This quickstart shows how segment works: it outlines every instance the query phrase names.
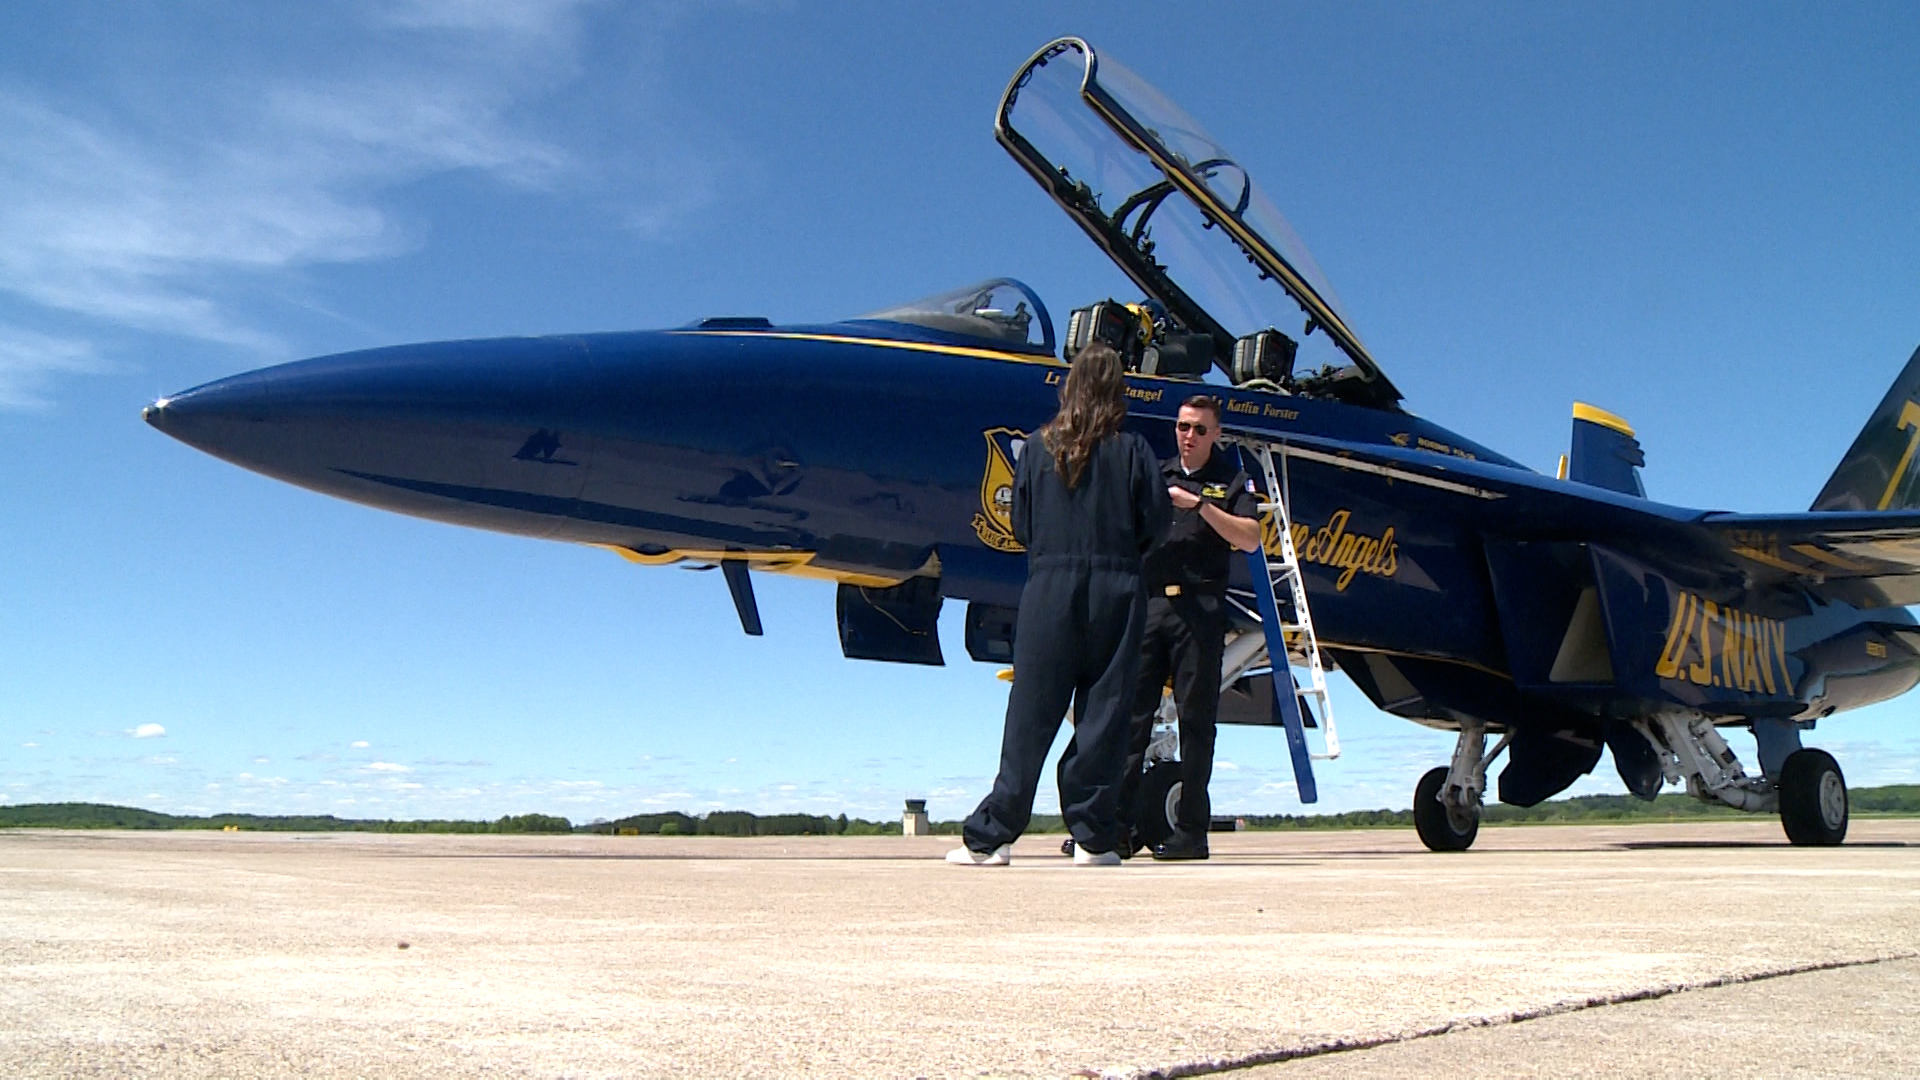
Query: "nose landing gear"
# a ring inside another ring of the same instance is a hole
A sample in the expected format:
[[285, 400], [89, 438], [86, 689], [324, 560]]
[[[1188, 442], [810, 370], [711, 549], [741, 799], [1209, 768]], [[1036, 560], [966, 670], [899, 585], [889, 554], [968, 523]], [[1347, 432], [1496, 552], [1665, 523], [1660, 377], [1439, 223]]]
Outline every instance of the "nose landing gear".
[[1483, 724], [1462, 727], [1450, 767], [1435, 767], [1423, 776], [1416, 788], [1414, 806], [1415, 831], [1430, 850], [1438, 852], [1466, 851], [1475, 840], [1480, 820], [1488, 766], [1507, 746], [1512, 734], [1504, 734], [1491, 751], [1486, 750], [1487, 729]]

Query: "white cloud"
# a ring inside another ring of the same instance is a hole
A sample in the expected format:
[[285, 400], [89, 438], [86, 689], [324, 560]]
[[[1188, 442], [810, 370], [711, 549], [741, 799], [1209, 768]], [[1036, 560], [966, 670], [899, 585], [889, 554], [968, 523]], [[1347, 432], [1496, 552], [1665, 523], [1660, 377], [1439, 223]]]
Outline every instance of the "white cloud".
[[[529, 0], [413, 0], [407, 3], [319, 9], [330, 36], [324, 49], [272, 28], [226, 35], [217, 71], [206, 66], [191, 18], [172, 27], [177, 39], [151, 41], [137, 68], [117, 68], [106, 84], [138, 87], [121, 101], [106, 93], [72, 98], [12, 79], [0, 93], [0, 295], [29, 302], [14, 319], [87, 320], [275, 353], [283, 349], [234, 299], [264, 281], [283, 294], [288, 270], [391, 256], [420, 246], [420, 230], [393, 213], [385, 195], [436, 175], [469, 171], [520, 188], [549, 189], [633, 166], [597, 147], [591, 154], [570, 154], [530, 108], [579, 73], [580, 4]], [[49, 381], [60, 375], [101, 370], [105, 365], [88, 341], [0, 324], [0, 409], [44, 407]], [[684, 168], [651, 162], [658, 175], [618, 178], [632, 192], [610, 216], [651, 224], [705, 201], [696, 158]], [[649, 157], [679, 157], [668, 139], [630, 141], [651, 147]], [[645, 101], [629, 101], [634, 123], [650, 123]], [[233, 21], [217, 9], [207, 19]]]
[[405, 773], [411, 771], [409, 767], [395, 763], [376, 761], [371, 763], [366, 767], [369, 771], [393, 773]]
[[141, 724], [128, 730], [127, 734], [137, 739], [143, 739], [164, 737], [167, 733], [165, 727], [160, 724], [150, 722]]
[[37, 748], [41, 745], [37, 742], [25, 742], [20, 745], [25, 748]]
[[98, 372], [106, 367], [89, 343], [75, 339], [54, 337], [0, 325], [0, 409], [19, 409], [42, 408], [51, 403], [44, 395], [45, 385], [58, 375]]
[[356, 749], [364, 749], [369, 747], [370, 743], [364, 740], [351, 742], [350, 747]]

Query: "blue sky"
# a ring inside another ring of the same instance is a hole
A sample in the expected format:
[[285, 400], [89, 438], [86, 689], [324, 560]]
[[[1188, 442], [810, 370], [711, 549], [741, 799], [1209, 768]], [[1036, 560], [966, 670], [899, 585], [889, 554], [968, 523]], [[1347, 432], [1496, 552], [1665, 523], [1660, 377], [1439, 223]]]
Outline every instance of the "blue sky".
[[[1647, 450], [1649, 494], [1669, 503], [1751, 511], [1804, 509], [1920, 337], [1920, 12], [1899, 4], [1218, 4], [1172, 15], [1162, 4], [520, 4], [499, 1], [325, 5], [20, 3], [0, 12], [0, 723], [0, 800], [100, 800], [180, 812], [235, 810], [397, 817], [561, 813], [578, 820], [672, 807], [892, 814], [911, 795], [947, 818], [967, 812], [991, 779], [1005, 691], [985, 664], [929, 669], [851, 662], [838, 655], [830, 586], [758, 576], [766, 638], [744, 638], [717, 575], [632, 567], [604, 553], [403, 519], [281, 485], [190, 451], [143, 426], [138, 409], [158, 395], [284, 359], [425, 339], [669, 326], [720, 313], [832, 320], [999, 273], [1026, 279], [1057, 312], [1130, 289], [991, 140], [991, 113], [1008, 76], [1051, 36], [1082, 33], [1158, 85], [1237, 151], [1306, 240], [1411, 409], [1544, 470], [1566, 445], [1569, 402], [1581, 398], [1630, 418]], [[1322, 809], [1406, 806], [1420, 771], [1446, 760], [1450, 738], [1380, 715], [1335, 677], [1346, 756], [1321, 771]], [[1812, 741], [1835, 751], [1855, 785], [1915, 781], [1920, 761], [1910, 698], [1824, 722]], [[1296, 812], [1283, 741], [1272, 731], [1229, 729], [1220, 738], [1217, 809]], [[1607, 764], [1575, 791], [1622, 790]], [[955, 604], [945, 624], [949, 656], [962, 656]]]

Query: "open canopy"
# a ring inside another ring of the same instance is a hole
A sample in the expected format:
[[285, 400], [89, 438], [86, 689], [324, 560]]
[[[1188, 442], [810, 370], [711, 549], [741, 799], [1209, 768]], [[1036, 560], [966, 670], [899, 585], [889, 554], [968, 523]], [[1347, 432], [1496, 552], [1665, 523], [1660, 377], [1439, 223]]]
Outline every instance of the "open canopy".
[[1322, 331], [1353, 364], [1343, 398], [1391, 408], [1401, 397], [1352, 330], [1322, 272], [1294, 231], [1240, 164], [1174, 103], [1145, 81], [1077, 38], [1062, 38], [1041, 49], [1017, 74], [1002, 97], [995, 136], [1146, 294], [1161, 302], [1187, 328], [1214, 336], [1216, 359], [1224, 365], [1238, 337], [1305, 318], [1305, 334]]

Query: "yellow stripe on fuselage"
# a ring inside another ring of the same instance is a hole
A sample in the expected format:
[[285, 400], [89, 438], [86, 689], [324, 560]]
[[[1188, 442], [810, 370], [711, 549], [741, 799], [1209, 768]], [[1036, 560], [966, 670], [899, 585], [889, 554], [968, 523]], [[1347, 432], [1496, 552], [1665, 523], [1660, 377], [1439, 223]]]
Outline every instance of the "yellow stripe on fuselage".
[[888, 577], [810, 565], [818, 553], [807, 551], [752, 552], [674, 549], [654, 554], [646, 554], [616, 545], [589, 543], [588, 546], [610, 551], [628, 561], [645, 566], [666, 566], [688, 561], [718, 564], [727, 561], [746, 562], [750, 569], [867, 588], [888, 588], [900, 584], [906, 577]]
[[1064, 363], [1049, 357], [959, 346], [846, 335], [777, 331], [743, 330], [675, 330], [668, 333], [693, 335], [747, 337], [857, 345], [978, 358], [1038, 364], [1064, 368]]

